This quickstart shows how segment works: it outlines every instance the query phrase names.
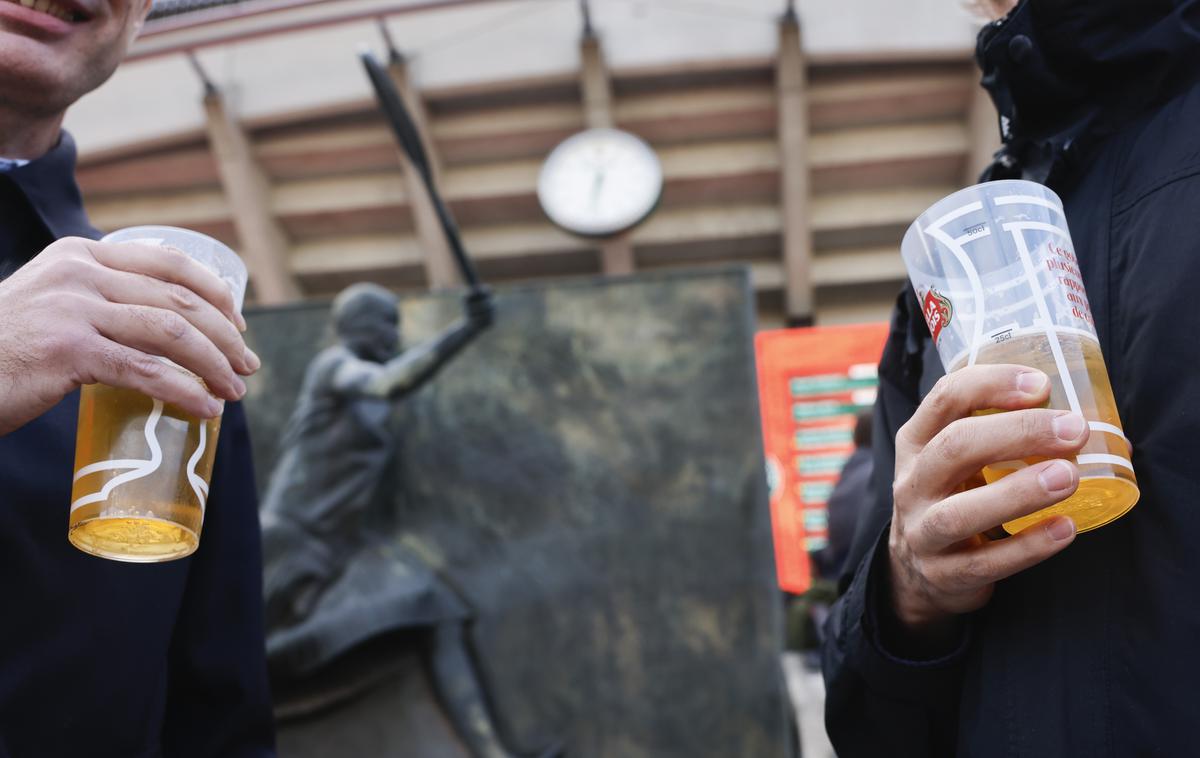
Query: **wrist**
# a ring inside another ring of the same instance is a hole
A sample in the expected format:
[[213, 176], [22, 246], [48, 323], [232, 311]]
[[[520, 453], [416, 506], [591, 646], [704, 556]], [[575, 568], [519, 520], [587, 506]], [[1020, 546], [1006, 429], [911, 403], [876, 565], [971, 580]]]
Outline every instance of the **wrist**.
[[913, 659], [927, 659], [940, 657], [957, 645], [962, 635], [964, 620], [962, 616], [942, 610], [922, 596], [920, 590], [905, 580], [904, 569], [893, 557], [888, 562], [886, 597], [891, 602], [885, 603], [887, 608], [880, 621], [881, 632], [901, 656]]

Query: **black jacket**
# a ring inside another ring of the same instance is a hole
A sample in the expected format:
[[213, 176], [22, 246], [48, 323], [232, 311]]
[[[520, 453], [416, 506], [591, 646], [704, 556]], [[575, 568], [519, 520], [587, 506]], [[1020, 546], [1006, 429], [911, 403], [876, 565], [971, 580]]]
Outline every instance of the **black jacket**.
[[1006, 144], [988, 178], [1022, 177], [1049, 184], [1063, 199], [1125, 432], [1130, 439], [1142, 499], [1129, 514], [1112, 524], [1081, 536], [1060, 555], [998, 584], [989, 605], [966, 619], [960, 639], [942, 655], [920, 660], [902, 654], [892, 629], [886, 593], [886, 530], [890, 513], [895, 434], [942, 371], [911, 289], [899, 298], [880, 370], [875, 436], [875, 502], [860, 524], [844, 593], [831, 614], [824, 653], [828, 729], [840, 756], [1091, 758], [1200, 756], [1196, 725], [1200, 706], [1200, 605], [1195, 588], [1200, 584], [1200, 279], [1200, 0], [1102, 0], [1090, 2], [1025, 0], [1007, 19], [982, 30], [976, 54], [1000, 114]]
[[[241, 404], [227, 404], [214, 466], [211, 493], [199, 549], [189, 558], [160, 564], [128, 564], [90, 557], [67, 543], [67, 531], [78, 398], [76, 392], [41, 417], [0, 439], [0, 574], [6, 611], [0, 624], [0, 758], [266, 757], [274, 755], [272, 719], [263, 648], [260, 542], [249, 440]], [[0, 265], [9, 273], [61, 236], [99, 236], [87, 222], [74, 178], [75, 149], [66, 134], [50, 154], [24, 167], [0, 175]]]

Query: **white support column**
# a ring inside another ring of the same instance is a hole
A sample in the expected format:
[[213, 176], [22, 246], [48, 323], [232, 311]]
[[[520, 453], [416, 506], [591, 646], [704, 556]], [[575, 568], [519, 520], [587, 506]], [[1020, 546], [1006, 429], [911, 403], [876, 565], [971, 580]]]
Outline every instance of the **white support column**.
[[809, 217], [810, 188], [809, 183], [807, 94], [806, 65], [801, 43], [799, 22], [793, 13], [788, 13], [780, 22], [776, 80], [778, 112], [778, 136], [781, 160], [781, 206], [783, 221], [783, 257], [785, 277], [785, 310], [788, 323], [795, 325], [812, 324], [814, 317], [814, 291], [811, 272], [813, 243]]
[[204, 99], [208, 136], [241, 245], [240, 252], [246, 263], [257, 301], [262, 304], [281, 304], [301, 298], [301, 290], [287, 267], [288, 238], [272, 212], [269, 180], [255, 158], [250, 140], [243, 127], [232, 119], [220, 91], [209, 87]]

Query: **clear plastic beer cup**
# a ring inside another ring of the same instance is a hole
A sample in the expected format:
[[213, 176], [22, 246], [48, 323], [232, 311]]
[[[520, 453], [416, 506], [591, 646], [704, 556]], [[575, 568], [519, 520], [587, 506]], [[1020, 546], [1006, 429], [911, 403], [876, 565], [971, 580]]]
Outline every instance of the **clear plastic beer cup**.
[[[1050, 407], [1082, 414], [1091, 429], [1088, 443], [1075, 458], [1081, 476], [1078, 491], [1063, 502], [1003, 525], [1011, 534], [1056, 514], [1071, 516], [1080, 532], [1099, 527], [1125, 514], [1137, 502], [1139, 492], [1130, 458], [1130, 445], [1124, 436], [1060, 198], [1046, 187], [1029, 181], [993, 181], [964, 189], [935, 203], [911, 225], [903, 240], [902, 252], [911, 281], [946, 372], [977, 364], [1021, 364], [1044, 371], [1051, 379]], [[989, 483], [1044, 458], [993, 462], [982, 471]]]
[[[133, 562], [159, 562], [185, 557], [198, 548], [221, 419], [203, 419], [135, 391], [96, 384], [81, 389], [68, 539], [83, 551], [105, 558]], [[120, 230], [106, 236], [103, 242], [134, 242], [177, 248], [210, 269], [228, 284], [240, 312], [248, 275], [240, 258], [225, 245], [203, 234], [180, 228], [144, 225]], [[162, 357], [163, 362], [203, 383], [200, 378]]]

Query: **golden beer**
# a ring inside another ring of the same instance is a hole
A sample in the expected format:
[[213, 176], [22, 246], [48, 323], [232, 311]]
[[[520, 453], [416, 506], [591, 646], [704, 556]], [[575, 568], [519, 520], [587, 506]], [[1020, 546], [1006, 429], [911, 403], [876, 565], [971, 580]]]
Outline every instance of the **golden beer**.
[[173, 405], [165, 404], [135, 391], [96, 384], [82, 387], [69, 527], [69, 541], [83, 551], [106, 558], [136, 562], [157, 562], [183, 557], [193, 552], [198, 544], [221, 419], [199, 419]]
[[[1047, 508], [1004, 524], [1004, 529], [1012, 534], [1055, 515], [1064, 514], [1073, 519], [1080, 533], [1109, 523], [1128, 512], [1138, 500], [1140, 494], [1130, 460], [1130, 447], [1123, 433], [1112, 390], [1099, 345], [1094, 339], [1073, 332], [1059, 331], [1056, 335], [1067, 370], [1067, 378], [1077, 400], [1079, 410], [1091, 427], [1090, 439], [1076, 457], [1081, 480], [1077, 492], [1067, 499]], [[1072, 411], [1068, 394], [1068, 382], [1064, 380], [1047, 334], [1040, 332], [1020, 336], [981, 348], [976, 357], [976, 364], [1019, 364], [1042, 370], [1050, 378], [1051, 391], [1048, 408]], [[1027, 465], [1047, 460], [1043, 457], [1030, 457], [1020, 461], [998, 462], [983, 469], [984, 478], [990, 484]]]

